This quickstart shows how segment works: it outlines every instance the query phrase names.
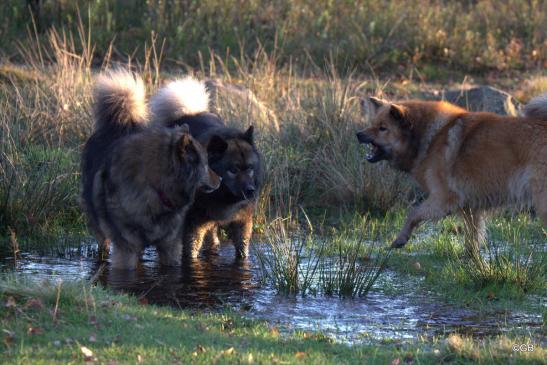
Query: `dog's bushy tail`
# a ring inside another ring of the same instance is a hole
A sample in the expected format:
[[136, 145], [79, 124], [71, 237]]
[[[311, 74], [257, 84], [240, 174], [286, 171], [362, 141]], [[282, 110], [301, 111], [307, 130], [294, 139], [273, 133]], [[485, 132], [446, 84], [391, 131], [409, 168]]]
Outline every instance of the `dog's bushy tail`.
[[198, 80], [190, 76], [184, 78], [172, 81], [159, 90], [157, 94], [151, 99], [150, 107], [153, 120], [155, 124], [166, 126], [184, 116], [196, 115], [197, 114], [209, 112], [209, 94], [207, 89], [205, 83]]
[[525, 116], [538, 119], [547, 120], [547, 92], [532, 99], [524, 108], [524, 112]]
[[145, 124], [147, 120], [146, 93], [144, 83], [141, 78], [126, 70], [117, 70], [104, 73], [98, 76], [93, 89], [95, 116], [95, 130], [107, 131], [111, 130], [130, 129], [139, 125]]

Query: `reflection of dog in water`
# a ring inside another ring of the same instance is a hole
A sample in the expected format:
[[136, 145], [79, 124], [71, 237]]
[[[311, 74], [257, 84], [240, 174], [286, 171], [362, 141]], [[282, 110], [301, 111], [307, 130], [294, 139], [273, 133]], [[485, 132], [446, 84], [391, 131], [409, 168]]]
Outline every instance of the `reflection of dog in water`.
[[[145, 253], [143, 264], [133, 271], [110, 270], [107, 266], [99, 276], [99, 281], [104, 285], [117, 290], [133, 294], [140, 298], [146, 298], [147, 302], [154, 304], [169, 305], [183, 308], [188, 307], [193, 308], [221, 306], [232, 302], [237, 305], [241, 305], [241, 299], [250, 295], [252, 287], [251, 281], [252, 277], [248, 260], [234, 260], [229, 253], [201, 258], [187, 258], [181, 266], [175, 267], [158, 266], [153, 260], [148, 260], [148, 249]], [[221, 251], [230, 250], [230, 246], [222, 246]]]
[[113, 241], [112, 264], [113, 268], [134, 269], [145, 245], [154, 244], [158, 250], [160, 262], [164, 265], [180, 265], [182, 253], [181, 231], [184, 218], [198, 188], [212, 191], [220, 185], [218, 176], [208, 169], [206, 151], [190, 134], [187, 126], [175, 128], [165, 128], [147, 127], [144, 83], [129, 72], [122, 71], [99, 76], [94, 88], [95, 130], [86, 143], [82, 158], [82, 207], [87, 216], [89, 227], [96, 237], [102, 250], [107, 251], [109, 240]]

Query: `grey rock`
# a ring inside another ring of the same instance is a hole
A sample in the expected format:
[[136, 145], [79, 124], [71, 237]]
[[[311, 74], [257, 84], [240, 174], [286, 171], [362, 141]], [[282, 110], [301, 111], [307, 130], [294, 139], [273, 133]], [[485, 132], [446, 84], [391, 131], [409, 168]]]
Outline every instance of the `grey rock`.
[[462, 107], [468, 110], [476, 112], [490, 112], [502, 115], [516, 116], [521, 114], [522, 105], [511, 95], [501, 90], [488, 86], [478, 86], [467, 89], [455, 90], [447, 90], [435, 96], [431, 95], [431, 99], [444, 100]]

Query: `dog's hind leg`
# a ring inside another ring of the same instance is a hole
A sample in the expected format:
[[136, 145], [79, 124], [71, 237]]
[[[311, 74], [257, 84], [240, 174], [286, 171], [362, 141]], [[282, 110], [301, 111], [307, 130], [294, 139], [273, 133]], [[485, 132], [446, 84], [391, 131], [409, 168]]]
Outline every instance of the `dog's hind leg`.
[[470, 259], [479, 264], [484, 264], [480, 254], [480, 248], [486, 238], [486, 231], [484, 213], [477, 210], [467, 208], [462, 210], [462, 216], [464, 220], [464, 235], [465, 253]]
[[218, 229], [219, 229], [217, 225], [214, 225], [207, 233], [204, 240], [203, 250], [206, 250], [208, 254], [214, 255], [218, 255], [218, 253], [220, 246], [220, 240], [218, 236]]
[[546, 231], [544, 231], [547, 235], [547, 179], [543, 176], [535, 180], [532, 184], [532, 199], [533, 205], [537, 215], [542, 221], [544, 227]]
[[208, 233], [215, 224], [214, 222], [208, 222], [200, 224], [192, 224], [191, 222], [187, 221], [184, 228], [183, 243], [183, 255], [187, 257], [195, 258], [199, 255], [200, 251], [205, 239], [206, 234]]

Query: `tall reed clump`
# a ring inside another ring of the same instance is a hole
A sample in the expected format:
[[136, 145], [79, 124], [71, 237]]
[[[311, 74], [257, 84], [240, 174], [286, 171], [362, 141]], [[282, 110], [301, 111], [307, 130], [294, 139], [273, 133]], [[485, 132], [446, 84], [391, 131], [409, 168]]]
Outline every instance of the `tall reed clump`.
[[356, 236], [354, 229], [343, 229], [335, 232], [328, 238], [330, 247], [334, 252], [333, 256], [325, 255], [319, 270], [319, 284], [326, 295], [336, 295], [340, 297], [359, 297], [366, 296], [378, 278], [385, 268], [391, 254], [391, 249], [383, 247], [381, 229], [377, 221], [371, 221], [365, 216], [357, 226], [359, 231]]
[[265, 233], [266, 243], [255, 247], [263, 278], [269, 281], [278, 292], [287, 295], [296, 295], [319, 294], [351, 298], [366, 296], [386, 266], [391, 252], [380, 247], [382, 241], [378, 239], [379, 231], [377, 224], [368, 222], [366, 217], [359, 227], [365, 229], [357, 236], [351, 230], [336, 231], [325, 237], [314, 236], [311, 224], [308, 220], [306, 234], [297, 228], [289, 229], [296, 224], [290, 218], [278, 219], [273, 221]]
[[265, 234], [266, 244], [255, 248], [263, 277], [271, 283], [278, 292], [288, 295], [294, 295], [298, 293], [305, 295], [314, 291], [315, 275], [322, 253], [322, 244], [315, 241], [312, 235], [311, 224], [308, 220], [308, 232], [296, 229], [291, 218], [276, 218], [267, 226]]

